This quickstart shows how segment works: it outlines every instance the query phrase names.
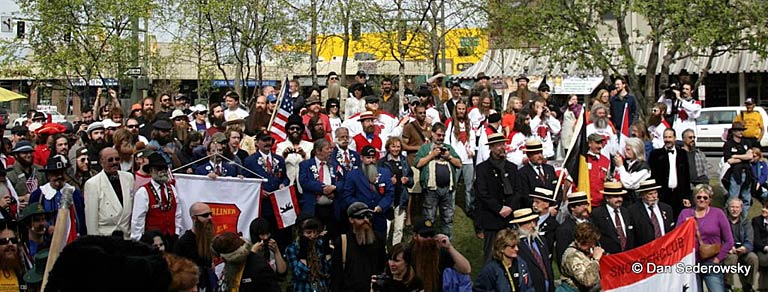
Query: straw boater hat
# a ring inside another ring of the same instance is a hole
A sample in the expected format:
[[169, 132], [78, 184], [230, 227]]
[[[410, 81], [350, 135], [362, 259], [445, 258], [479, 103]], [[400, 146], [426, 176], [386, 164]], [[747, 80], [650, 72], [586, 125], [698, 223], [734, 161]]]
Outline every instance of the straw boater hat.
[[604, 185], [604, 189], [600, 191], [600, 193], [606, 196], [621, 196], [627, 194], [627, 191], [625, 190], [620, 182], [605, 182]]
[[571, 205], [582, 203], [589, 203], [589, 201], [586, 192], [580, 192], [574, 192], [568, 195], [568, 204]]
[[557, 202], [554, 198], [554, 192], [551, 190], [545, 188], [539, 187], [534, 188], [534, 193], [529, 195], [530, 197], [545, 200], [551, 202]]
[[660, 189], [661, 187], [656, 183], [655, 179], [649, 179], [640, 183], [640, 185], [636, 192], [642, 194], [643, 192], [647, 192], [653, 190]]
[[522, 150], [525, 152], [539, 152], [543, 151], [543, 147], [541, 142], [542, 141], [537, 138], [530, 138], [525, 141], [525, 148]]
[[494, 133], [490, 135], [487, 137], [488, 141], [486, 144], [487, 145], [491, 145], [497, 143], [504, 142], [508, 142], [508, 141], [502, 133]]
[[523, 209], [518, 209], [513, 212], [513, 218], [509, 223], [515, 224], [524, 223], [534, 220], [538, 219], [539, 215], [535, 213], [534, 213], [532, 208], [521, 208]]
[[361, 112], [359, 117], [359, 121], [361, 122], [368, 119], [376, 119], [371, 111], [364, 111], [366, 112]]

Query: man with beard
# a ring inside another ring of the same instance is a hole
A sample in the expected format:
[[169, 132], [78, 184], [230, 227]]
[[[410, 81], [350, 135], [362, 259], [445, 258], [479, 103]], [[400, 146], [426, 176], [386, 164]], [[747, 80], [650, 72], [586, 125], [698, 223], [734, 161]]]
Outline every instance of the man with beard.
[[536, 98], [536, 93], [528, 89], [528, 84], [531, 80], [524, 74], [520, 74], [515, 80], [517, 87], [517, 91], [513, 92], [511, 96], [520, 98], [524, 106], [528, 104], [528, 103]]
[[[648, 163], [651, 168], [651, 176], [661, 187], [659, 194], [661, 201], [672, 206], [675, 218], [682, 209], [690, 206], [691, 192], [690, 180], [687, 152], [682, 150], [680, 146], [676, 145], [676, 134], [674, 128], [669, 128], [664, 131], [664, 140], [665, 144], [663, 148], [653, 150], [650, 155]], [[749, 197], [746, 198], [745, 206], [749, 206]], [[742, 155], [741, 158], [747, 159], [752, 156]], [[730, 150], [727, 142], [723, 149]], [[748, 162], [747, 162], [743, 169], [749, 169]], [[744, 152], [746, 152], [746, 148], [738, 148]], [[749, 190], [746, 191], [743, 194], [749, 195]], [[725, 155], [726, 159], [730, 158], [730, 155]], [[730, 169], [734, 169], [733, 164]]]
[[429, 83], [432, 98], [434, 102], [434, 108], [439, 112], [441, 117], [445, 115], [442, 113], [443, 107], [443, 103], [451, 98], [451, 91], [445, 86], [444, 81], [446, 75], [439, 71], [435, 71], [432, 77], [427, 80], [428, 85]]
[[213, 257], [211, 247], [214, 236], [214, 231], [215, 225], [211, 218], [212, 212], [210, 207], [206, 204], [200, 202], [192, 203], [189, 211], [193, 224], [192, 229], [185, 231], [175, 244], [173, 252], [178, 255], [186, 258], [196, 263], [200, 270], [198, 285], [199, 291], [214, 291], [216, 284], [212, 279], [216, 279], [212, 266], [212, 261]]
[[69, 168], [67, 170], [67, 183], [71, 184], [79, 189], [83, 189], [85, 184], [87, 180], [96, 175], [98, 171], [91, 169], [88, 156], [88, 149], [84, 147], [81, 147], [75, 150], [74, 164]]
[[239, 133], [240, 135], [238, 143], [239, 143], [239, 149], [243, 150], [248, 155], [255, 153], [256, 149], [254, 137], [244, 134], [243, 132], [246, 126], [244, 119], [238, 118], [236, 114], [232, 114], [228, 116], [228, 120], [223, 124], [226, 128], [224, 132], [232, 143], [235, 143], [234, 139], [231, 138], [229, 134], [234, 131]]
[[682, 140], [681, 133], [687, 129], [692, 129], [696, 130], [696, 119], [700, 116], [702, 107], [701, 102], [697, 100], [693, 97], [692, 84], [688, 83], [682, 83], [682, 97], [680, 91], [675, 89], [672, 98], [668, 100], [664, 100], [665, 96], [662, 96], [659, 102], [664, 102], [668, 104], [669, 111], [674, 121], [672, 124], [678, 136], [676, 136], [676, 140]]
[[546, 247], [550, 252], [554, 252], [555, 232], [559, 225], [559, 223], [552, 211], [555, 207], [557, 203], [554, 193], [551, 189], [538, 187], [529, 195], [533, 202], [532, 207], [535, 213], [539, 216], [537, 221], [536, 228]]
[[120, 170], [120, 160], [117, 149], [111, 148], [105, 148], [99, 154], [102, 171], [85, 182], [83, 191], [86, 198], [85, 205], [86, 222], [89, 235], [110, 235], [117, 230], [122, 231], [126, 239], [130, 234], [130, 224], [133, 202], [131, 194], [134, 182], [133, 174]]
[[371, 222], [374, 210], [370, 210], [366, 204], [361, 202], [355, 202], [348, 207], [346, 211], [352, 228], [346, 233], [335, 238], [334, 243], [335, 248], [332, 255], [331, 291], [368, 291], [371, 286], [371, 277], [383, 273], [383, 268], [387, 261], [387, 257], [385, 249], [385, 239], [383, 234], [372, 229]]
[[409, 165], [413, 165], [413, 160], [420, 147], [425, 144], [428, 143], [431, 136], [432, 125], [426, 121], [427, 117], [426, 113], [426, 109], [423, 105], [419, 104], [415, 106], [413, 114], [415, 116], [415, 120], [405, 125], [402, 135], [403, 141], [402, 149], [406, 151]]
[[462, 162], [462, 166], [456, 176], [456, 182], [458, 183], [459, 179], [463, 178], [465, 193], [465, 211], [469, 216], [473, 216], [473, 212], [475, 208], [475, 197], [472, 188], [472, 184], [474, 177], [474, 168], [473, 159], [475, 155], [476, 147], [475, 132], [472, 128], [467, 116], [467, 110], [466, 103], [460, 99], [451, 107], [453, 108], [452, 115], [454, 117], [447, 122], [446, 131], [447, 143], [451, 145], [456, 151], [459, 157]]
[[244, 166], [251, 171], [244, 172], [246, 176], [252, 178], [257, 177], [252, 173], [256, 173], [260, 178], [267, 179], [262, 184], [262, 189], [260, 207], [260, 218], [264, 218], [270, 223], [270, 230], [275, 230], [274, 234], [274, 238], [282, 251], [290, 244], [293, 228], [291, 226], [281, 229], [276, 228], [278, 227], [276, 217], [280, 214], [274, 214], [273, 208], [270, 197], [274, 191], [278, 190], [290, 185], [290, 182], [286, 173], [286, 164], [284, 158], [272, 152], [272, 146], [275, 140], [267, 131], [263, 131], [256, 136], [258, 151], [245, 159]]
[[608, 115], [608, 108], [604, 105], [599, 104], [592, 107], [590, 117], [590, 122], [586, 128], [586, 135], [594, 134], [598, 134], [604, 137], [605, 142], [602, 147], [601, 153], [607, 157], [611, 157], [617, 154], [619, 149], [618, 136], [614, 127], [607, 115]]
[[342, 167], [342, 176], [352, 171], [360, 166], [360, 158], [358, 152], [349, 148], [350, 144], [350, 138], [348, 128], [340, 127], [335, 132], [335, 147], [331, 157], [335, 159], [338, 164]]
[[340, 115], [343, 116], [343, 111], [345, 107], [346, 100], [349, 95], [349, 90], [345, 87], [340, 85], [339, 80], [339, 76], [334, 71], [330, 71], [327, 76], [327, 82], [326, 80], [327, 87], [321, 90], [320, 96], [322, 103], [326, 103], [327, 99], [334, 98], [340, 101]]
[[[362, 133], [357, 134], [353, 136], [353, 142], [355, 146], [355, 149], [359, 154], [365, 146], [371, 146], [375, 149], [381, 152], [384, 146], [383, 139], [380, 135], [375, 135], [375, 130], [376, 128], [374, 123], [375, 117], [372, 112], [367, 111], [362, 113], [358, 116], [358, 120], [362, 126]], [[350, 136], [352, 131], [350, 129]], [[378, 153], [376, 157], [378, 160]]]
[[667, 107], [664, 103], [657, 103], [652, 110], [651, 114], [648, 118], [648, 132], [652, 139], [653, 148], [656, 149], [664, 147], [663, 136], [663, 132], [667, 129], [672, 127], [670, 125], [664, 117], [664, 113]]
[[629, 114], [629, 125], [626, 126], [631, 130], [629, 126], [635, 122], [638, 116], [638, 109], [636, 97], [629, 93], [627, 84], [623, 78], [617, 78], [614, 83], [618, 93], [610, 98], [611, 118], [612, 124], [618, 129], [623, 129], [623, 114], [626, 106]]
[[404, 254], [410, 257], [410, 262], [414, 269], [415, 274], [423, 281], [424, 292], [435, 292], [442, 291], [442, 279], [443, 271], [448, 268], [452, 268], [457, 272], [461, 274], [467, 275], [471, 273], [471, 267], [469, 261], [457, 250], [453, 246], [450, 241], [449, 237], [443, 234], [435, 234], [432, 221], [423, 219], [415, 222], [413, 226], [414, 235]]
[[227, 145], [223, 145], [219, 143], [211, 143], [207, 147], [208, 163], [202, 163], [195, 168], [195, 175], [205, 175], [212, 179], [215, 179], [222, 176], [227, 177], [236, 177], [238, 174], [237, 169], [232, 165], [228, 163], [221, 158], [224, 152], [224, 147], [228, 147]]
[[491, 150], [489, 159], [477, 165], [476, 172], [476, 177], [473, 188], [477, 197], [477, 208], [475, 212], [475, 225], [481, 229], [483, 233], [477, 235], [484, 239], [484, 260], [492, 258], [492, 248], [497, 232], [507, 227], [508, 217], [515, 208], [525, 207], [522, 201], [523, 197], [520, 192], [518, 182], [519, 178], [517, 167], [505, 159], [505, 147], [506, 140], [502, 133], [496, 133], [489, 136], [488, 146]]
[[224, 122], [225, 124], [224, 110], [222, 106], [218, 103], [214, 103], [210, 105], [210, 114], [208, 118], [211, 126], [206, 130], [207, 136], [213, 136], [216, 132], [225, 132]]
[[266, 96], [260, 94], [256, 99], [251, 110], [250, 114], [246, 120], [246, 125], [245, 130], [246, 134], [253, 136], [262, 131], [260, 130], [266, 129], [270, 121], [271, 115], [267, 111], [267, 103], [268, 101]]
[[315, 140], [323, 137], [327, 134], [331, 134], [331, 127], [329, 119], [327, 115], [321, 112], [322, 106], [319, 97], [313, 95], [308, 98], [306, 102], [307, 109], [306, 113], [302, 117], [303, 123], [306, 125], [310, 125], [310, 120], [314, 117], [319, 118], [319, 123], [314, 123], [311, 125], [321, 125], [323, 131], [322, 135], [316, 136], [315, 133], [311, 133], [312, 129], [310, 127], [310, 133], [313, 137], [309, 137], [305, 134], [305, 140], [309, 140], [308, 138]]
[[296, 183], [299, 171], [299, 163], [309, 158], [313, 148], [313, 143], [301, 139], [301, 136], [305, 128], [300, 116], [296, 115], [290, 115], [285, 125], [285, 129], [287, 130], [287, 139], [284, 141], [277, 144], [276, 149], [276, 153], [285, 159], [286, 167], [286, 173], [291, 185]]
[[533, 282], [536, 291], [549, 291], [551, 292], [555, 290], [554, 278], [554, 274], [551, 262], [551, 256], [550, 252], [536, 227], [539, 217], [532, 208], [522, 208], [514, 211], [513, 218], [509, 223], [516, 224], [516, 230], [520, 235], [520, 241], [518, 242], [519, 256], [536, 268], [530, 268], [531, 282]]
[[[354, 137], [361, 133], [366, 133], [366, 135], [359, 137], [370, 142], [370, 137], [366, 137], [369, 133], [364, 128], [363, 119], [371, 119], [374, 126], [371, 133], [379, 137], [381, 141], [386, 141], [389, 137], [396, 136], [401, 136], [404, 125], [408, 122], [408, 118], [399, 119], [389, 113], [383, 112], [379, 109], [379, 102], [377, 97], [373, 96], [369, 96], [365, 98], [365, 111], [352, 116], [343, 122], [342, 126], [348, 128], [351, 136]], [[358, 138], [354, 138], [358, 152], [364, 145], [358, 145]], [[377, 148], [383, 153], [386, 151], [380, 143]]]
[[392, 176], [389, 170], [383, 167], [378, 167], [376, 163], [377, 159], [378, 151], [371, 146], [367, 146], [361, 150], [362, 167], [351, 171], [345, 179], [344, 188], [344, 199], [345, 205], [349, 206], [356, 202], [362, 202], [369, 206], [374, 206], [372, 223], [375, 231], [386, 234], [387, 230], [386, 218], [388, 213], [392, 212], [392, 206], [394, 198], [394, 187], [391, 180]]
[[156, 118], [157, 120], [166, 119], [170, 119], [171, 114], [173, 110], [173, 102], [169, 94], [164, 93], [160, 95], [159, 99], [160, 103], [159, 104], [160, 108], [157, 112]]
[[[60, 209], [62, 200], [65, 195], [73, 197], [64, 200], [70, 202], [70, 213], [75, 215], [75, 221], [73, 225], [79, 237], [87, 234], [86, 219], [84, 211], [84, 198], [81, 191], [70, 185], [65, 182], [66, 170], [69, 166], [66, 158], [61, 155], [55, 155], [49, 159], [46, 167], [40, 170], [45, 173], [48, 183], [41, 186], [31, 193], [29, 202], [38, 202], [45, 211], [55, 213]], [[50, 221], [51, 226], [56, 222]]]
[[593, 209], [593, 223], [601, 233], [599, 241], [602, 248], [610, 254], [616, 254], [634, 248], [634, 223], [631, 219], [628, 209], [622, 206], [624, 197], [627, 193], [623, 188], [621, 182], [606, 182], [602, 191], [606, 203], [599, 207]]
[[295, 223], [298, 229], [298, 239], [287, 248], [285, 256], [290, 268], [291, 274], [291, 284], [294, 291], [330, 291], [329, 282], [331, 270], [331, 251], [326, 240], [322, 236], [323, 226], [321, 222], [315, 218], [305, 214], [300, 214]]
[[380, 81], [381, 89], [381, 95], [379, 98], [379, 104], [382, 111], [393, 115], [399, 113], [400, 105], [400, 99], [396, 96], [392, 90], [392, 80], [389, 78], [385, 78]]
[[141, 169], [146, 173], [150, 173], [152, 178], [150, 182], [135, 191], [131, 221], [131, 240], [139, 240], [145, 232], [157, 230], [162, 234], [168, 244], [169, 250], [173, 245], [176, 238], [181, 232], [182, 209], [178, 207], [178, 192], [174, 185], [170, 183], [169, 170], [167, 165], [159, 153], [154, 153], [148, 156], [148, 163]]
[[149, 97], [145, 97], [142, 102], [142, 110], [141, 108], [142, 115], [136, 119], [139, 123], [139, 131], [143, 137], [149, 137], [152, 129], [151, 125], [156, 121], [156, 115], [154, 109], [155, 102], [153, 98]]
[[144, 144], [148, 144], [149, 142], [146, 137], [140, 134], [139, 129], [139, 125], [140, 127], [139, 121], [135, 118], [128, 118], [125, 122], [125, 129], [127, 129], [133, 136], [133, 143], [139, 142], [143, 142]]
[[639, 187], [635, 192], [640, 195], [641, 200], [629, 207], [629, 211], [633, 221], [636, 223], [633, 231], [635, 242], [635, 246], [641, 246], [658, 238], [671, 231], [675, 226], [676, 220], [673, 216], [672, 208], [668, 205], [658, 200], [658, 189], [662, 188], [660, 187], [653, 178], [648, 180], [641, 182]]
[[308, 133], [307, 137], [302, 138], [311, 142], [316, 142], [317, 140], [324, 139], [328, 141], [332, 141], [333, 140], [330, 134], [325, 131], [323, 123], [320, 116], [314, 116], [309, 119], [307, 124], [308, 128]]
[[69, 149], [69, 142], [67, 137], [63, 134], [57, 134], [53, 136], [52, 141], [53, 142], [50, 148], [54, 149], [54, 154], [52, 155], [61, 155], [66, 157], [68, 155]]
[[461, 168], [462, 163], [458, 155], [451, 145], [444, 143], [445, 133], [446, 128], [442, 123], [438, 123], [433, 126], [432, 137], [432, 142], [421, 146], [414, 159], [416, 168], [420, 170], [420, 182], [422, 187], [425, 191], [424, 202], [424, 217], [430, 221], [435, 220], [438, 207], [440, 211], [441, 229], [443, 234], [450, 236], [451, 234], [455, 203], [454, 190], [455, 192], [455, 177], [456, 169]]
[[553, 255], [559, 267], [561, 264], [562, 257], [567, 248], [574, 239], [575, 226], [580, 223], [588, 222], [590, 218], [589, 209], [589, 201], [586, 192], [574, 192], [568, 195], [568, 210], [570, 215], [564, 220], [556, 230], [555, 241], [555, 252]]
[[19, 196], [18, 209], [23, 209], [29, 201], [30, 193], [36, 189], [40, 185], [48, 183], [46, 176], [41, 173], [41, 167], [33, 164], [32, 159], [33, 146], [27, 141], [22, 140], [15, 145], [11, 151], [17, 162], [11, 166], [6, 176], [16, 194]]
[[181, 110], [185, 115], [189, 115], [193, 112], [189, 109], [189, 98], [185, 95], [181, 93], [177, 93], [174, 98], [174, 109], [179, 110]]
[[15, 227], [15, 222], [7, 221], [2, 221], [0, 224], [2, 227], [0, 231], [0, 272], [0, 291], [26, 291], [27, 286], [23, 279], [24, 273], [23, 265], [18, 246], [19, 240], [16, 236]]
[[55, 213], [45, 211], [39, 203], [34, 202], [22, 211], [19, 221], [24, 225], [20, 232], [26, 231], [26, 237], [21, 232], [21, 255], [24, 260], [25, 265], [27, 269], [32, 268], [31, 264], [35, 255], [39, 251], [50, 248], [51, 240], [48, 232], [49, 222], [53, 217]]
[[692, 185], [705, 184], [709, 183], [708, 173], [709, 165], [705, 155], [701, 150], [696, 147], [695, 142], [696, 138], [693, 129], [688, 129], [683, 132], [683, 144], [682, 149], [687, 152], [689, 174], [690, 176], [690, 182]]
[[103, 149], [112, 146], [106, 140], [104, 124], [101, 122], [94, 122], [90, 124], [89, 123], [86, 133], [88, 137], [87, 143], [85, 145], [88, 150], [88, 156], [91, 168], [100, 171], [102, 167], [97, 163], [98, 159], [98, 153]]
[[168, 167], [171, 167], [175, 164], [172, 156], [175, 152], [175, 145], [171, 133], [172, 126], [167, 120], [158, 120], [152, 125], [153, 129], [151, 135], [151, 140], [147, 146], [147, 147], [156, 151], [163, 159]]

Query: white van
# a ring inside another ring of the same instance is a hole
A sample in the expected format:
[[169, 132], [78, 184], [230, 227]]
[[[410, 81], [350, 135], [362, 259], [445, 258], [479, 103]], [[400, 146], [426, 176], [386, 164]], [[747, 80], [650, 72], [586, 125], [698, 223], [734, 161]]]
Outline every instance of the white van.
[[[696, 139], [696, 144], [698, 148], [716, 148], [721, 150], [724, 144], [724, 134], [731, 126], [734, 120], [742, 111], [746, 111], [746, 107], [742, 106], [731, 106], [729, 107], [716, 107], [702, 108], [700, 117], [696, 121], [697, 128]], [[763, 121], [763, 132], [767, 131], [768, 115], [765, 109], [757, 105], [754, 110], [761, 114]], [[760, 143], [762, 147], [768, 146], [768, 135], [764, 135]]]

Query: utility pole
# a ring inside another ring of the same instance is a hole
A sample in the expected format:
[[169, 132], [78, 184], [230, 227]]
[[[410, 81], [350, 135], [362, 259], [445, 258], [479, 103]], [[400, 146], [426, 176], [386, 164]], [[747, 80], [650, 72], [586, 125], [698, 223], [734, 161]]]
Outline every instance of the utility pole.
[[[139, 65], [139, 19], [137, 16], [133, 16], [131, 20], [132, 24], [132, 44], [131, 48], [132, 66], [137, 68]], [[138, 82], [137, 77], [133, 77], [132, 79], [131, 104], [139, 101], [140, 96], [138, 86]], [[123, 104], [123, 109], [131, 107]]]
[[445, 39], [446, 39], [445, 9], [445, 0], [441, 0], [440, 4], [441, 14], [440, 19], [441, 17], [441, 35], [440, 39], [441, 57], [441, 71], [445, 74], [449, 74], [446, 70], [446, 43]]

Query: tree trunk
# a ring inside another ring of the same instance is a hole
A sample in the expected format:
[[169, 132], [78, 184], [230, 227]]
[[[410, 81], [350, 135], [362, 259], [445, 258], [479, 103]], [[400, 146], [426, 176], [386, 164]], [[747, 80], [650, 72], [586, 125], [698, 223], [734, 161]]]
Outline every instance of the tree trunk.
[[317, 27], [318, 17], [317, 4], [316, 0], [311, 0], [311, 27], [310, 38], [311, 50], [310, 67], [312, 83], [313, 88], [318, 88], [317, 71], [318, 54], [317, 49]]
[[702, 69], [699, 75], [699, 77], [694, 86], [691, 90], [696, 90], [703, 82], [708, 76], [709, 70], [711, 69], [713, 61], [715, 57], [718, 53], [717, 46], [713, 44], [712, 48], [711, 46], [711, 51], [708, 57], [706, 65]]
[[[349, 54], [349, 47], [350, 39], [349, 34], [351, 2], [346, 0], [346, 5], [342, 5], [342, 19], [343, 33], [342, 37], [343, 43], [343, 52], [341, 65], [340, 78], [341, 86], [346, 86], [347, 82], [347, 72], [346, 72]], [[340, 5], [344, 1], [340, 0]]]
[[[635, 60], [633, 58], [630, 44], [629, 33], [625, 24], [627, 12], [625, 7], [617, 16], [617, 30], [621, 46], [621, 50], [623, 54], [624, 63], [627, 69], [627, 83], [631, 90], [636, 90], [635, 95], [636, 97], [640, 97], [644, 96], [643, 88], [640, 84], [639, 77], [634, 70], [636, 66]], [[651, 77], [646, 79], [652, 79]]]
[[656, 86], [655, 77], [658, 66], [660, 41], [658, 40], [653, 40], [651, 49], [646, 67], [645, 93], [644, 98], [637, 97], [638, 106], [639, 108], [638, 117], [641, 118], [645, 117], [646, 109], [650, 108], [652, 104], [656, 102]]

